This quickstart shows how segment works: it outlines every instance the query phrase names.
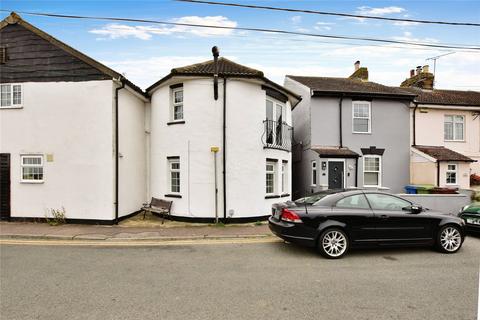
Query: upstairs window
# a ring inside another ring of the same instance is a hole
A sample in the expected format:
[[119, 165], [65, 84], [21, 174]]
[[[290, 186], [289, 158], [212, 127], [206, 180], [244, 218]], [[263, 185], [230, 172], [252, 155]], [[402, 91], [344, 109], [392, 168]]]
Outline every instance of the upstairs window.
[[21, 155], [21, 167], [22, 173], [21, 182], [32, 183], [39, 183], [44, 181], [43, 162], [43, 156], [39, 155]]
[[457, 183], [457, 165], [455, 164], [447, 164], [446, 179], [446, 184], [449, 185], [456, 185]]
[[464, 129], [465, 117], [462, 115], [445, 115], [444, 122], [444, 139], [447, 141], [464, 141]]
[[172, 121], [180, 121], [184, 119], [183, 110], [183, 85], [182, 87], [172, 88], [171, 91], [172, 107], [171, 109]]
[[352, 113], [353, 133], [371, 133], [371, 106], [370, 102], [358, 101], [354, 101], [353, 104]]
[[22, 106], [22, 86], [19, 84], [0, 84], [0, 108], [13, 108]]

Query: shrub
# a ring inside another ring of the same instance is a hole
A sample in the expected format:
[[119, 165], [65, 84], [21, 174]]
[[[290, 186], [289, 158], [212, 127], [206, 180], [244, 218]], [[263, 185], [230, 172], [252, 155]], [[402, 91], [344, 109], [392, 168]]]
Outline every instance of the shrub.
[[53, 226], [55, 226], [60, 225], [65, 223], [66, 213], [64, 206], [60, 209], [56, 209], [52, 208], [51, 209], [47, 209], [46, 218], [47, 223]]

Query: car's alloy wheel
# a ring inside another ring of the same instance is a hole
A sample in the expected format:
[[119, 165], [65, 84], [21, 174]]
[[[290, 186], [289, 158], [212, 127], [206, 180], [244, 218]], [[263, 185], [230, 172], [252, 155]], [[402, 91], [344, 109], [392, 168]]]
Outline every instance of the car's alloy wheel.
[[318, 248], [321, 254], [326, 257], [334, 259], [342, 257], [347, 251], [349, 246], [348, 239], [346, 235], [342, 230], [338, 229], [329, 229], [324, 231], [320, 237], [318, 244]]
[[458, 228], [454, 226], [445, 226], [440, 230], [437, 243], [439, 247], [439, 249], [443, 252], [449, 253], [453, 253], [459, 250], [462, 244], [462, 237], [460, 232]]

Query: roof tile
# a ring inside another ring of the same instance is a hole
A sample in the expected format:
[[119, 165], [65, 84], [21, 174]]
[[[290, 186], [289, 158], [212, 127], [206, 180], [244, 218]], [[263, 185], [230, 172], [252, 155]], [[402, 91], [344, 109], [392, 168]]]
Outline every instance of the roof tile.
[[417, 95], [415, 99], [416, 102], [424, 104], [454, 105], [471, 106], [480, 106], [480, 92], [474, 91], [446, 90], [441, 90], [437, 89], [431, 90], [423, 90], [419, 88], [402, 88], [402, 90], [406, 90]]
[[475, 160], [461, 154], [450, 149], [446, 148], [442, 146], [425, 146], [415, 145], [414, 148], [440, 161], [456, 161], [471, 162], [475, 162]]
[[415, 94], [395, 87], [391, 87], [368, 81], [364, 81], [357, 79], [344, 78], [326, 77], [295, 76], [294, 76], [288, 74], [287, 77], [305, 85], [314, 91], [323, 92], [351, 93], [379, 95], [390, 95], [411, 97]]

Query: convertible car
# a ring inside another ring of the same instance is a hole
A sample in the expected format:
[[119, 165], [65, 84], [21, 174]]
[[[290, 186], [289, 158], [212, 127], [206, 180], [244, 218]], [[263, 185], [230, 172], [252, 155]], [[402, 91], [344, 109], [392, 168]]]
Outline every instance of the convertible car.
[[273, 204], [272, 215], [269, 219], [269, 227], [274, 234], [286, 241], [317, 248], [323, 256], [334, 259], [344, 256], [351, 247], [384, 246], [434, 246], [440, 251], [446, 253], [455, 253], [461, 248], [465, 235], [465, 223], [461, 218], [427, 210], [405, 199], [391, 194], [374, 191], [358, 190], [328, 190], [296, 201]]

